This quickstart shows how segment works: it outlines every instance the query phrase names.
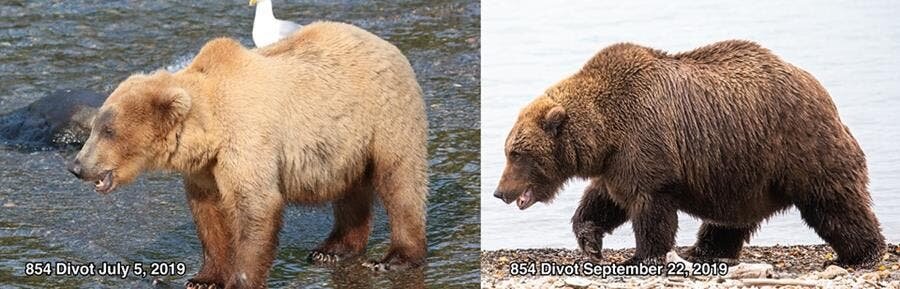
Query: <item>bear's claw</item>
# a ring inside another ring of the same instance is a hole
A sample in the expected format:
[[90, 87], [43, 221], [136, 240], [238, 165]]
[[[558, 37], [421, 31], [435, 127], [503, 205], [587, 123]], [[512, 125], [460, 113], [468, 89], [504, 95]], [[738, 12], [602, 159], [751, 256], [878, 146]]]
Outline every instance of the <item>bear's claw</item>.
[[213, 284], [206, 283], [190, 280], [188, 280], [185, 284], [185, 288], [190, 289], [212, 289], [225, 288], [223, 287], [213, 283]]
[[309, 254], [308, 258], [311, 262], [319, 264], [327, 264], [336, 263], [342, 260], [339, 255], [315, 250]]
[[595, 261], [600, 261], [602, 258], [602, 244], [603, 232], [591, 222], [584, 222], [576, 226], [575, 234], [580, 249], [587, 255]]

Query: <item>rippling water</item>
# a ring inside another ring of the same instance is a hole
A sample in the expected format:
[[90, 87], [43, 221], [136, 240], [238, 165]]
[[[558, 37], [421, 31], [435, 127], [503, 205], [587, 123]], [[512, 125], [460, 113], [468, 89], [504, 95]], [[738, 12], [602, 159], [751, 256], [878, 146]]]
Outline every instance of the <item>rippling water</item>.
[[[410, 58], [425, 93], [429, 119], [430, 185], [428, 220], [429, 257], [427, 269], [376, 276], [357, 266], [332, 268], [309, 265], [305, 260], [308, 251], [327, 236], [333, 219], [329, 207], [292, 207], [286, 210], [279, 252], [270, 276], [270, 287], [405, 288], [426, 286], [436, 288], [478, 284], [479, 220], [479, 117], [480, 73], [479, 4], [469, 1], [383, 3], [379, 1], [314, 1], [307, 3], [275, 2], [277, 17], [303, 23], [319, 20], [336, 20], [356, 24], [394, 43]], [[104, 287], [131, 288], [154, 287], [152, 279], [100, 277], [22, 277], [26, 261], [110, 262], [186, 262], [188, 275], [159, 278], [156, 288], [178, 287], [199, 268], [200, 249], [179, 177], [173, 174], [148, 174], [129, 186], [107, 196], [99, 195], [64, 171], [64, 160], [72, 153], [49, 150], [24, 151], [9, 147], [0, 148], [0, 286], [41, 288]], [[253, 9], [244, 1], [127, 1], [0, 1], [0, 113], [5, 113], [24, 106], [56, 89], [85, 88], [108, 94], [128, 74], [162, 68], [178, 69], [209, 39], [219, 36], [236, 37], [249, 47]], [[367, 257], [378, 258], [387, 249], [388, 229], [383, 211], [379, 207]]]
[[[684, 1], [660, 1], [569, 1], [552, 5], [539, 1], [486, 2], [484, 6], [483, 29], [482, 165], [482, 245], [484, 249], [541, 247], [577, 248], [570, 223], [585, 183], [573, 181], [551, 205], [536, 205], [523, 212], [491, 196], [503, 167], [503, 142], [520, 108], [557, 81], [576, 71], [598, 50], [613, 43], [627, 41], [669, 51], [684, 51], [717, 41], [736, 38], [753, 40], [772, 50], [786, 60], [812, 73], [830, 92], [845, 124], [849, 127], [867, 155], [871, 182], [870, 187], [876, 214], [889, 241], [900, 242], [900, 145], [900, 123], [896, 118], [900, 110], [900, 27], [900, 7], [893, 1]], [[818, 236], [803, 223], [795, 209], [765, 222], [750, 244], [757, 245], [822, 243]], [[604, 245], [611, 248], [634, 247], [634, 236], [626, 224], [604, 240]], [[680, 214], [678, 245], [691, 245], [700, 222]]]

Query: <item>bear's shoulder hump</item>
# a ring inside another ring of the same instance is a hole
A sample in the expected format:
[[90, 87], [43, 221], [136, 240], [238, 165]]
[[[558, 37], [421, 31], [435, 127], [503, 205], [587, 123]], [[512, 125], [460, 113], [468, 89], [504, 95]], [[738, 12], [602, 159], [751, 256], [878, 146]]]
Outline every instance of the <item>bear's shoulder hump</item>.
[[214, 39], [206, 43], [201, 49], [188, 67], [188, 69], [201, 72], [204, 72], [214, 68], [232, 65], [239, 62], [248, 50], [235, 39], [222, 37]]

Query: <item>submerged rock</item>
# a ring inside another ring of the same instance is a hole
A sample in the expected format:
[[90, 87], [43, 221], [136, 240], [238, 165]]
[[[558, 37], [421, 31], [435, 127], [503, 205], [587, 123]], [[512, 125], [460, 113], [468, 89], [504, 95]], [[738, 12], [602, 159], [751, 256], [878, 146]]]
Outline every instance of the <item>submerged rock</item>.
[[77, 89], [70, 90], [58, 90], [24, 107], [0, 116], [0, 142], [7, 145], [24, 148], [63, 147], [80, 144], [86, 140], [90, 133], [90, 124], [97, 110], [102, 104], [106, 96], [89, 90]]

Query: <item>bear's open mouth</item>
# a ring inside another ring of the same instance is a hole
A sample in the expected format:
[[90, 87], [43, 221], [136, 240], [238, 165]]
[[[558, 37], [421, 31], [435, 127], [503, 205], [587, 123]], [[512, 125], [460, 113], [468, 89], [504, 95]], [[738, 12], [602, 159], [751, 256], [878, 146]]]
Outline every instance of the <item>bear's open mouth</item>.
[[107, 170], [102, 174], [101, 178], [94, 182], [95, 186], [95, 191], [101, 193], [107, 193], [113, 190], [115, 185], [114, 180], [114, 176], [112, 170]]
[[535, 203], [535, 199], [532, 192], [532, 189], [529, 188], [517, 198], [516, 203], [520, 210], [524, 210], [526, 209]]

